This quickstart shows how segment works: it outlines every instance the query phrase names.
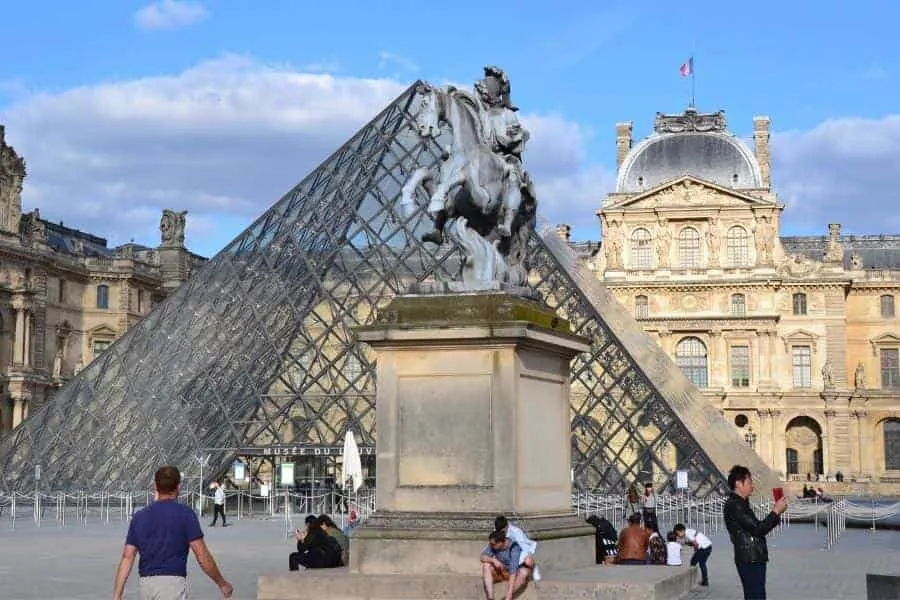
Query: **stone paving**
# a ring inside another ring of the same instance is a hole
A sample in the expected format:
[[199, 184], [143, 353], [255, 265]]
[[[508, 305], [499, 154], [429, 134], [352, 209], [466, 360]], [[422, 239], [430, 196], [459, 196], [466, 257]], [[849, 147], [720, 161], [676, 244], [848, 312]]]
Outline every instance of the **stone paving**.
[[[4, 600], [93, 599], [110, 597], [114, 572], [124, 540], [126, 524], [120, 521], [107, 523], [91, 522], [85, 527], [71, 523], [59, 528], [52, 520], [38, 529], [29, 521], [19, 520], [14, 531], [10, 529], [8, 519], [0, 521], [0, 597]], [[900, 573], [900, 532], [848, 530], [831, 551], [823, 552], [824, 528], [794, 524], [780, 536], [770, 537], [771, 559], [768, 581], [769, 598], [776, 600], [865, 598], [865, 572]], [[235, 599], [244, 600], [255, 598], [257, 575], [287, 571], [287, 555], [293, 544], [285, 535], [286, 527], [282, 520], [243, 519], [226, 528], [206, 529], [207, 542], [226, 577], [236, 586]], [[710, 561], [710, 588], [695, 588], [689, 597], [695, 600], [742, 598], [741, 588], [732, 560], [730, 544], [724, 535], [712, 535], [714, 549]], [[191, 600], [218, 599], [218, 591], [190, 557], [189, 576]], [[127, 588], [126, 598], [137, 599], [137, 570], [135, 566]]]

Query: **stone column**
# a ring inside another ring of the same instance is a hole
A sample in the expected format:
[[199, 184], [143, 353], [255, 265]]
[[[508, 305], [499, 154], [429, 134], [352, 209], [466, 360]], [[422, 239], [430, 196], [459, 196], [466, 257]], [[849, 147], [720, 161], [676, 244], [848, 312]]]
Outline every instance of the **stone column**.
[[538, 543], [538, 560], [549, 569], [571, 569], [593, 564], [593, 530], [573, 515], [571, 504], [571, 454], [569, 362], [576, 354], [588, 350], [585, 340], [570, 333], [569, 325], [535, 302], [500, 293], [398, 296], [381, 312], [377, 324], [356, 329], [357, 337], [377, 350], [377, 511], [355, 532], [350, 559], [351, 572], [367, 574], [479, 574], [477, 559], [497, 514], [513, 515]]
[[24, 364], [24, 351], [25, 329], [25, 311], [23, 306], [13, 304], [16, 312], [15, 338], [14, 343], [13, 364], [18, 365]]
[[780, 472], [782, 476], [786, 477], [787, 468], [786, 467], [786, 445], [784, 424], [781, 421], [782, 411], [775, 409], [770, 411], [773, 427], [774, 455], [772, 464], [775, 471]]
[[25, 403], [24, 399], [20, 398], [14, 398], [13, 401], [13, 406], [12, 421], [11, 425], [13, 428], [19, 425], [25, 417]]
[[31, 365], [31, 358], [32, 316], [31, 311], [24, 311], [24, 329], [23, 352], [23, 365], [27, 367]]
[[832, 430], [836, 411], [832, 409], [825, 409], [824, 415], [826, 426], [822, 436], [823, 456], [823, 470], [826, 477], [832, 470], [832, 446], [833, 442], [832, 437]]
[[851, 413], [853, 417], [851, 434], [853, 438], [857, 440], [856, 448], [854, 448], [853, 467], [855, 473], [860, 476], [864, 475], [863, 442], [863, 421], [867, 414], [865, 410], [855, 410]]

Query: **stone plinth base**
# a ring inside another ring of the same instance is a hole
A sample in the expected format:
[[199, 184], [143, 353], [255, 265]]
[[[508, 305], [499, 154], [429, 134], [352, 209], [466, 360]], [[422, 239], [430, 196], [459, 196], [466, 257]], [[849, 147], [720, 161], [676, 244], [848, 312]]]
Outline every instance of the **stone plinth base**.
[[[480, 576], [442, 574], [426, 575], [367, 575], [350, 573], [348, 569], [304, 570], [302, 572], [259, 576], [257, 600], [421, 600], [484, 600]], [[532, 581], [516, 600], [584, 600], [589, 599], [630, 600], [676, 600], [686, 596], [696, 580], [696, 567], [634, 566], [595, 566], [588, 568], [555, 573], [543, 573], [544, 578], [536, 586]], [[494, 598], [504, 598], [506, 583], [495, 585]]]
[[[477, 575], [481, 572], [478, 557], [487, 544], [487, 533], [493, 529], [494, 514], [464, 513], [395, 513], [378, 511], [371, 516], [364, 525], [355, 531], [350, 552], [350, 571], [366, 574], [445, 574]], [[585, 567], [594, 563], [594, 529], [572, 514], [524, 517], [516, 515], [515, 522], [527, 531], [532, 539], [538, 542], [536, 559], [541, 568], [553, 571]]]

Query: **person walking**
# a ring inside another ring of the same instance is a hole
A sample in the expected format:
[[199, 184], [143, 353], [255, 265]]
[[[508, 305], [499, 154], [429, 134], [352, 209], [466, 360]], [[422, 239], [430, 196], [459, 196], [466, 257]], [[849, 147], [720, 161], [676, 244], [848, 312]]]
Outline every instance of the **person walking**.
[[216, 524], [220, 515], [222, 519], [222, 526], [225, 527], [227, 526], [225, 514], [225, 495], [223, 487], [219, 481], [215, 481], [212, 485], [214, 489], [214, 518], [209, 527], [214, 527]]
[[657, 496], [653, 487], [653, 484], [648, 482], [644, 487], [644, 495], [641, 500], [642, 511], [642, 515], [644, 523], [652, 528], [658, 528], [657, 515], [656, 511], [657, 507]]
[[140, 579], [140, 596], [142, 600], [183, 600], [187, 593], [186, 581], [187, 559], [189, 550], [193, 552], [202, 570], [219, 587], [223, 598], [232, 598], [233, 586], [222, 575], [212, 555], [207, 548], [197, 515], [191, 508], [177, 501], [181, 488], [181, 474], [175, 466], [164, 466], [157, 470], [154, 477], [154, 502], [136, 512], [130, 522], [125, 543], [114, 581], [113, 600], [122, 600], [126, 582], [130, 574], [136, 554], [140, 554], [138, 568]]
[[766, 600], [766, 573], [768, 558], [766, 535], [779, 524], [781, 516], [787, 508], [787, 500], [783, 497], [776, 502], [771, 512], [761, 521], [757, 518], [749, 504], [749, 499], [754, 490], [754, 483], [749, 468], [735, 464], [729, 472], [728, 483], [731, 492], [725, 502], [723, 511], [725, 524], [734, 548], [734, 555], [736, 566], [742, 585], [745, 600]]

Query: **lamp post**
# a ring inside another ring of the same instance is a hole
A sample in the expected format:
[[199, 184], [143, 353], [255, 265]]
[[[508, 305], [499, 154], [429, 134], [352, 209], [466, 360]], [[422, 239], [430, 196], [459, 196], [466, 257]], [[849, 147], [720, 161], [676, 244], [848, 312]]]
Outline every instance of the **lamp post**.
[[211, 455], [207, 454], [208, 455], [197, 455], [193, 458], [199, 463], [199, 517], [202, 518], [203, 514], [204, 487], [203, 468], [208, 465]]
[[755, 446], [757, 438], [757, 434], [753, 431], [752, 426], [749, 426], [743, 438], [750, 448], [755, 450]]

